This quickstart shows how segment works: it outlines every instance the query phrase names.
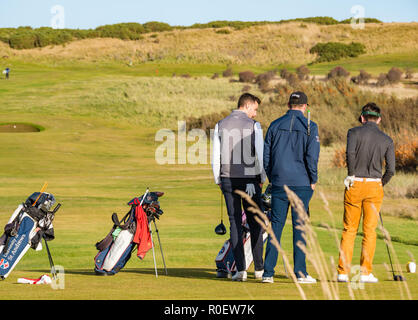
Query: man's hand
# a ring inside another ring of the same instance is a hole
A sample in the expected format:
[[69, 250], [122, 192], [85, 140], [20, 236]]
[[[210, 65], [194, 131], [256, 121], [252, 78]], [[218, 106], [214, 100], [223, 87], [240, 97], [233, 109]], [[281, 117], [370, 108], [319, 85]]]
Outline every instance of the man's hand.
[[222, 184], [220, 183], [217, 185], [221, 188], [222, 188]]
[[353, 184], [354, 184], [354, 180], [355, 176], [347, 176], [344, 181], [344, 184], [347, 189], [348, 191]]
[[311, 184], [311, 189], [314, 190], [315, 190], [316, 184], [315, 182], [315, 184]]

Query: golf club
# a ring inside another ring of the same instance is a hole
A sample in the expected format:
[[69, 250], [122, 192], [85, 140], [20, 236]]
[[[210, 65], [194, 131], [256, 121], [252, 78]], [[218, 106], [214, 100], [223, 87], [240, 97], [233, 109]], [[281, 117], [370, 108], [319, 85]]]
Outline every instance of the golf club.
[[[46, 238], [44, 234], [43, 237], [45, 244], [49, 261], [51, 268], [51, 273], [54, 280], [56, 277], [56, 273], [55, 266], [53, 261], [52, 256], [50, 252], [49, 247], [47, 243], [47, 239]], [[55, 214], [61, 206], [61, 204], [57, 204], [57, 205], [52, 212], [48, 212], [52, 215], [53, 218]], [[49, 223], [52, 223], [52, 219], [51, 222]], [[39, 200], [39, 197], [38, 198]]]
[[218, 235], [225, 235], [227, 231], [225, 225], [223, 223], [223, 202], [222, 191], [221, 193], [220, 202], [221, 218], [221, 222], [215, 229], [215, 233]]
[[[392, 261], [390, 252], [389, 247], [387, 241], [385, 241], [388, 254], [391, 266], [393, 278], [394, 281], [405, 281], [405, 278], [401, 275], [399, 275], [395, 274]], [[379, 212], [380, 219], [383, 230], [384, 228], [383, 221], [381, 213]]]

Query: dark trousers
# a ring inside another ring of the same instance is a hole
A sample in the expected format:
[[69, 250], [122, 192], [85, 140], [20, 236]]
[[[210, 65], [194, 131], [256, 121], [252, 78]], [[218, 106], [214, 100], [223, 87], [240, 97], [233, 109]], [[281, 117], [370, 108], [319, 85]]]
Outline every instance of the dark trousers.
[[250, 229], [252, 251], [255, 269], [257, 271], [263, 270], [263, 231], [260, 225], [254, 220], [254, 213], [248, 211], [249, 204], [237, 194], [233, 191], [238, 190], [245, 192], [246, 188], [246, 184], [254, 184], [256, 192], [252, 199], [262, 209], [261, 194], [261, 189], [256, 179], [240, 178], [221, 178], [221, 188], [225, 199], [230, 223], [230, 239], [237, 269], [239, 271], [246, 271], [244, 250], [243, 243], [243, 238], [244, 230], [242, 224], [242, 206], [246, 214], [247, 222]]
[[[287, 217], [288, 209], [290, 204], [283, 186], [272, 186], [272, 200], [271, 225], [276, 238], [280, 242], [282, 233]], [[301, 226], [301, 222], [299, 219], [298, 214], [292, 207], [291, 211], [292, 215], [293, 235], [293, 246], [294, 272], [297, 278], [307, 276], [306, 265], [306, 259], [305, 254], [297, 244], [299, 241], [306, 246], [306, 242], [303, 237], [303, 231], [297, 228]], [[278, 256], [278, 252], [275, 246], [271, 242], [271, 237], [269, 236], [266, 248], [264, 271], [263, 277], [272, 277], [274, 274], [274, 269], [277, 263]], [[313, 191], [310, 186], [304, 187], [289, 187], [302, 201], [306, 210], [308, 210], [310, 200], [313, 194]]]

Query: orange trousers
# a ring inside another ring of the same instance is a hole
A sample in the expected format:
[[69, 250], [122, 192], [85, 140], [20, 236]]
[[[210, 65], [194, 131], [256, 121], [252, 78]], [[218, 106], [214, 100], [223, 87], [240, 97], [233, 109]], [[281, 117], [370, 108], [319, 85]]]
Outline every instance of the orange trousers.
[[376, 245], [376, 229], [379, 219], [379, 214], [384, 195], [383, 190], [382, 183], [375, 181], [367, 181], [364, 178], [363, 181], [354, 181], [353, 186], [345, 190], [344, 199], [344, 216], [343, 223], [344, 227], [340, 247], [340, 253], [338, 269], [338, 274], [349, 274], [352, 259], [355, 239], [363, 212], [363, 233], [362, 248], [360, 262], [362, 274], [367, 275], [372, 272], [372, 266]]

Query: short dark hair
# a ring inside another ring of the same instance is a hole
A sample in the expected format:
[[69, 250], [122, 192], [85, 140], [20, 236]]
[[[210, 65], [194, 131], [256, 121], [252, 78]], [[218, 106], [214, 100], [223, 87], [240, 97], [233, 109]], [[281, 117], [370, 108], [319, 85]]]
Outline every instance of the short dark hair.
[[372, 102], [368, 103], [362, 108], [362, 115], [366, 121], [373, 120], [371, 121], [376, 121], [380, 116], [381, 118], [381, 111], [379, 107], [374, 103]]
[[249, 93], [245, 93], [243, 94], [242, 94], [238, 101], [238, 108], [245, 106], [248, 102], [253, 103], [258, 102], [256, 103], [261, 104], [261, 100], [256, 96]]

